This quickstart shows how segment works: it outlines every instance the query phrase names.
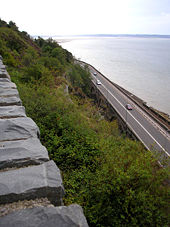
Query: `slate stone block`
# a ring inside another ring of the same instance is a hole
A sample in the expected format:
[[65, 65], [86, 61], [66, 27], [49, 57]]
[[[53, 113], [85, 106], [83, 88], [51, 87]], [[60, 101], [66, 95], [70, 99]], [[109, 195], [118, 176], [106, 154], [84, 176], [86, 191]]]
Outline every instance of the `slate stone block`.
[[13, 105], [15, 106], [0, 106], [0, 118], [13, 118], [22, 117], [26, 117], [25, 108], [22, 106], [17, 106]]
[[10, 77], [7, 71], [2, 69], [0, 71], [0, 78], [6, 78], [10, 79]]
[[7, 78], [0, 78], [0, 82], [12, 82]]
[[32, 119], [27, 117], [20, 117], [20, 118], [2, 119], [0, 119], [0, 142], [3, 141], [5, 141], [27, 139], [31, 137], [33, 137], [37, 138], [37, 135], [38, 137], [40, 133], [38, 127]]
[[0, 59], [0, 72], [2, 70], [6, 70], [6, 67]]
[[6, 67], [0, 60], [0, 72], [5, 72], [3, 71], [7, 72]]
[[4, 78], [8, 78], [9, 75], [5, 68], [4, 64], [0, 69], [0, 74], [3, 74], [1, 75], [5, 74], [5, 77], [1, 77]]
[[0, 226], [3, 227], [33, 227], [37, 226], [42, 227], [88, 227], [88, 225], [86, 219], [84, 215], [81, 207], [75, 204], [75, 205], [56, 207], [39, 207], [27, 209], [22, 210], [14, 212], [5, 216], [0, 219]]
[[41, 164], [46, 161], [49, 161], [48, 153], [45, 147], [40, 143], [39, 139], [35, 138], [31, 138], [26, 140], [10, 141], [4, 142], [0, 142], [0, 169], [15, 167], [21, 167], [31, 165], [36, 165]]
[[[5, 82], [7, 83], [0, 82], [0, 89], [5, 88], [12, 88], [16, 89], [16, 84], [12, 82]], [[1, 74], [0, 72], [0, 76], [1, 78]]]
[[17, 96], [10, 96], [6, 97], [4, 96], [0, 96], [0, 106], [4, 106], [17, 105], [21, 106], [22, 104], [22, 103], [19, 97]]
[[14, 170], [8, 171], [0, 172], [0, 203], [2, 204], [15, 202], [21, 200], [25, 200], [47, 197], [49, 201], [53, 204], [58, 206], [62, 204], [62, 198], [64, 194], [64, 190], [61, 176], [60, 171], [53, 161], [48, 161], [43, 164]]
[[0, 96], [6, 96], [4, 97], [13, 96], [14, 95], [19, 97], [19, 94], [17, 89], [9, 88], [0, 88]]

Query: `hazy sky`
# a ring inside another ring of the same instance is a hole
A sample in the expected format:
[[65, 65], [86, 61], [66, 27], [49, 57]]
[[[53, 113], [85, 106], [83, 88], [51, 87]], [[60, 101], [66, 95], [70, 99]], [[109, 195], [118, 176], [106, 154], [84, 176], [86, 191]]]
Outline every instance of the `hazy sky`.
[[50, 35], [83, 34], [157, 34], [170, 34], [170, 0], [45, 0], [3, 0], [0, 4], [0, 18], [8, 22], [11, 20], [15, 22], [21, 31], [25, 31], [32, 35]]

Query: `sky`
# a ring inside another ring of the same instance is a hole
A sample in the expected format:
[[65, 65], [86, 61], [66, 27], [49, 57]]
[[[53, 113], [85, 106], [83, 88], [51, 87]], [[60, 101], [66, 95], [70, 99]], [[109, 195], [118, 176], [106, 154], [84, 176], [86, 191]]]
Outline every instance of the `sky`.
[[45, 0], [3, 0], [0, 4], [0, 18], [8, 22], [12, 20], [18, 26], [20, 31], [25, 31], [32, 36], [37, 35], [41, 36], [48, 35], [46, 36], [92, 34], [161, 34], [170, 35], [170, 0]]

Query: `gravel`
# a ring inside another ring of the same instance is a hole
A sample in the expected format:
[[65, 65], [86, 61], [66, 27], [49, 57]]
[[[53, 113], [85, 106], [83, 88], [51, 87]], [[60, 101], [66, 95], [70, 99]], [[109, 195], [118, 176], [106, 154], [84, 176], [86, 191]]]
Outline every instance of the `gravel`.
[[12, 212], [28, 208], [39, 207], [41, 206], [46, 207], [54, 207], [47, 198], [38, 198], [40, 199], [30, 200], [25, 200], [11, 203], [7, 204], [4, 204], [0, 205], [0, 217], [4, 216]]

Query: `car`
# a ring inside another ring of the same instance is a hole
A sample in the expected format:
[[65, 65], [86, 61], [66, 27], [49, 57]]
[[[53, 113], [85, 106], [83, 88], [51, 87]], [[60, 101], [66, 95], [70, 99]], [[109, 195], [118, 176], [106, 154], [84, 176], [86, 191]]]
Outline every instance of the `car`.
[[132, 108], [131, 104], [126, 104], [126, 108], [129, 110], [132, 110]]
[[97, 73], [95, 72], [92, 74], [95, 76], [97, 76]]
[[96, 83], [97, 85], [101, 85], [100, 79], [99, 81], [97, 78]]

